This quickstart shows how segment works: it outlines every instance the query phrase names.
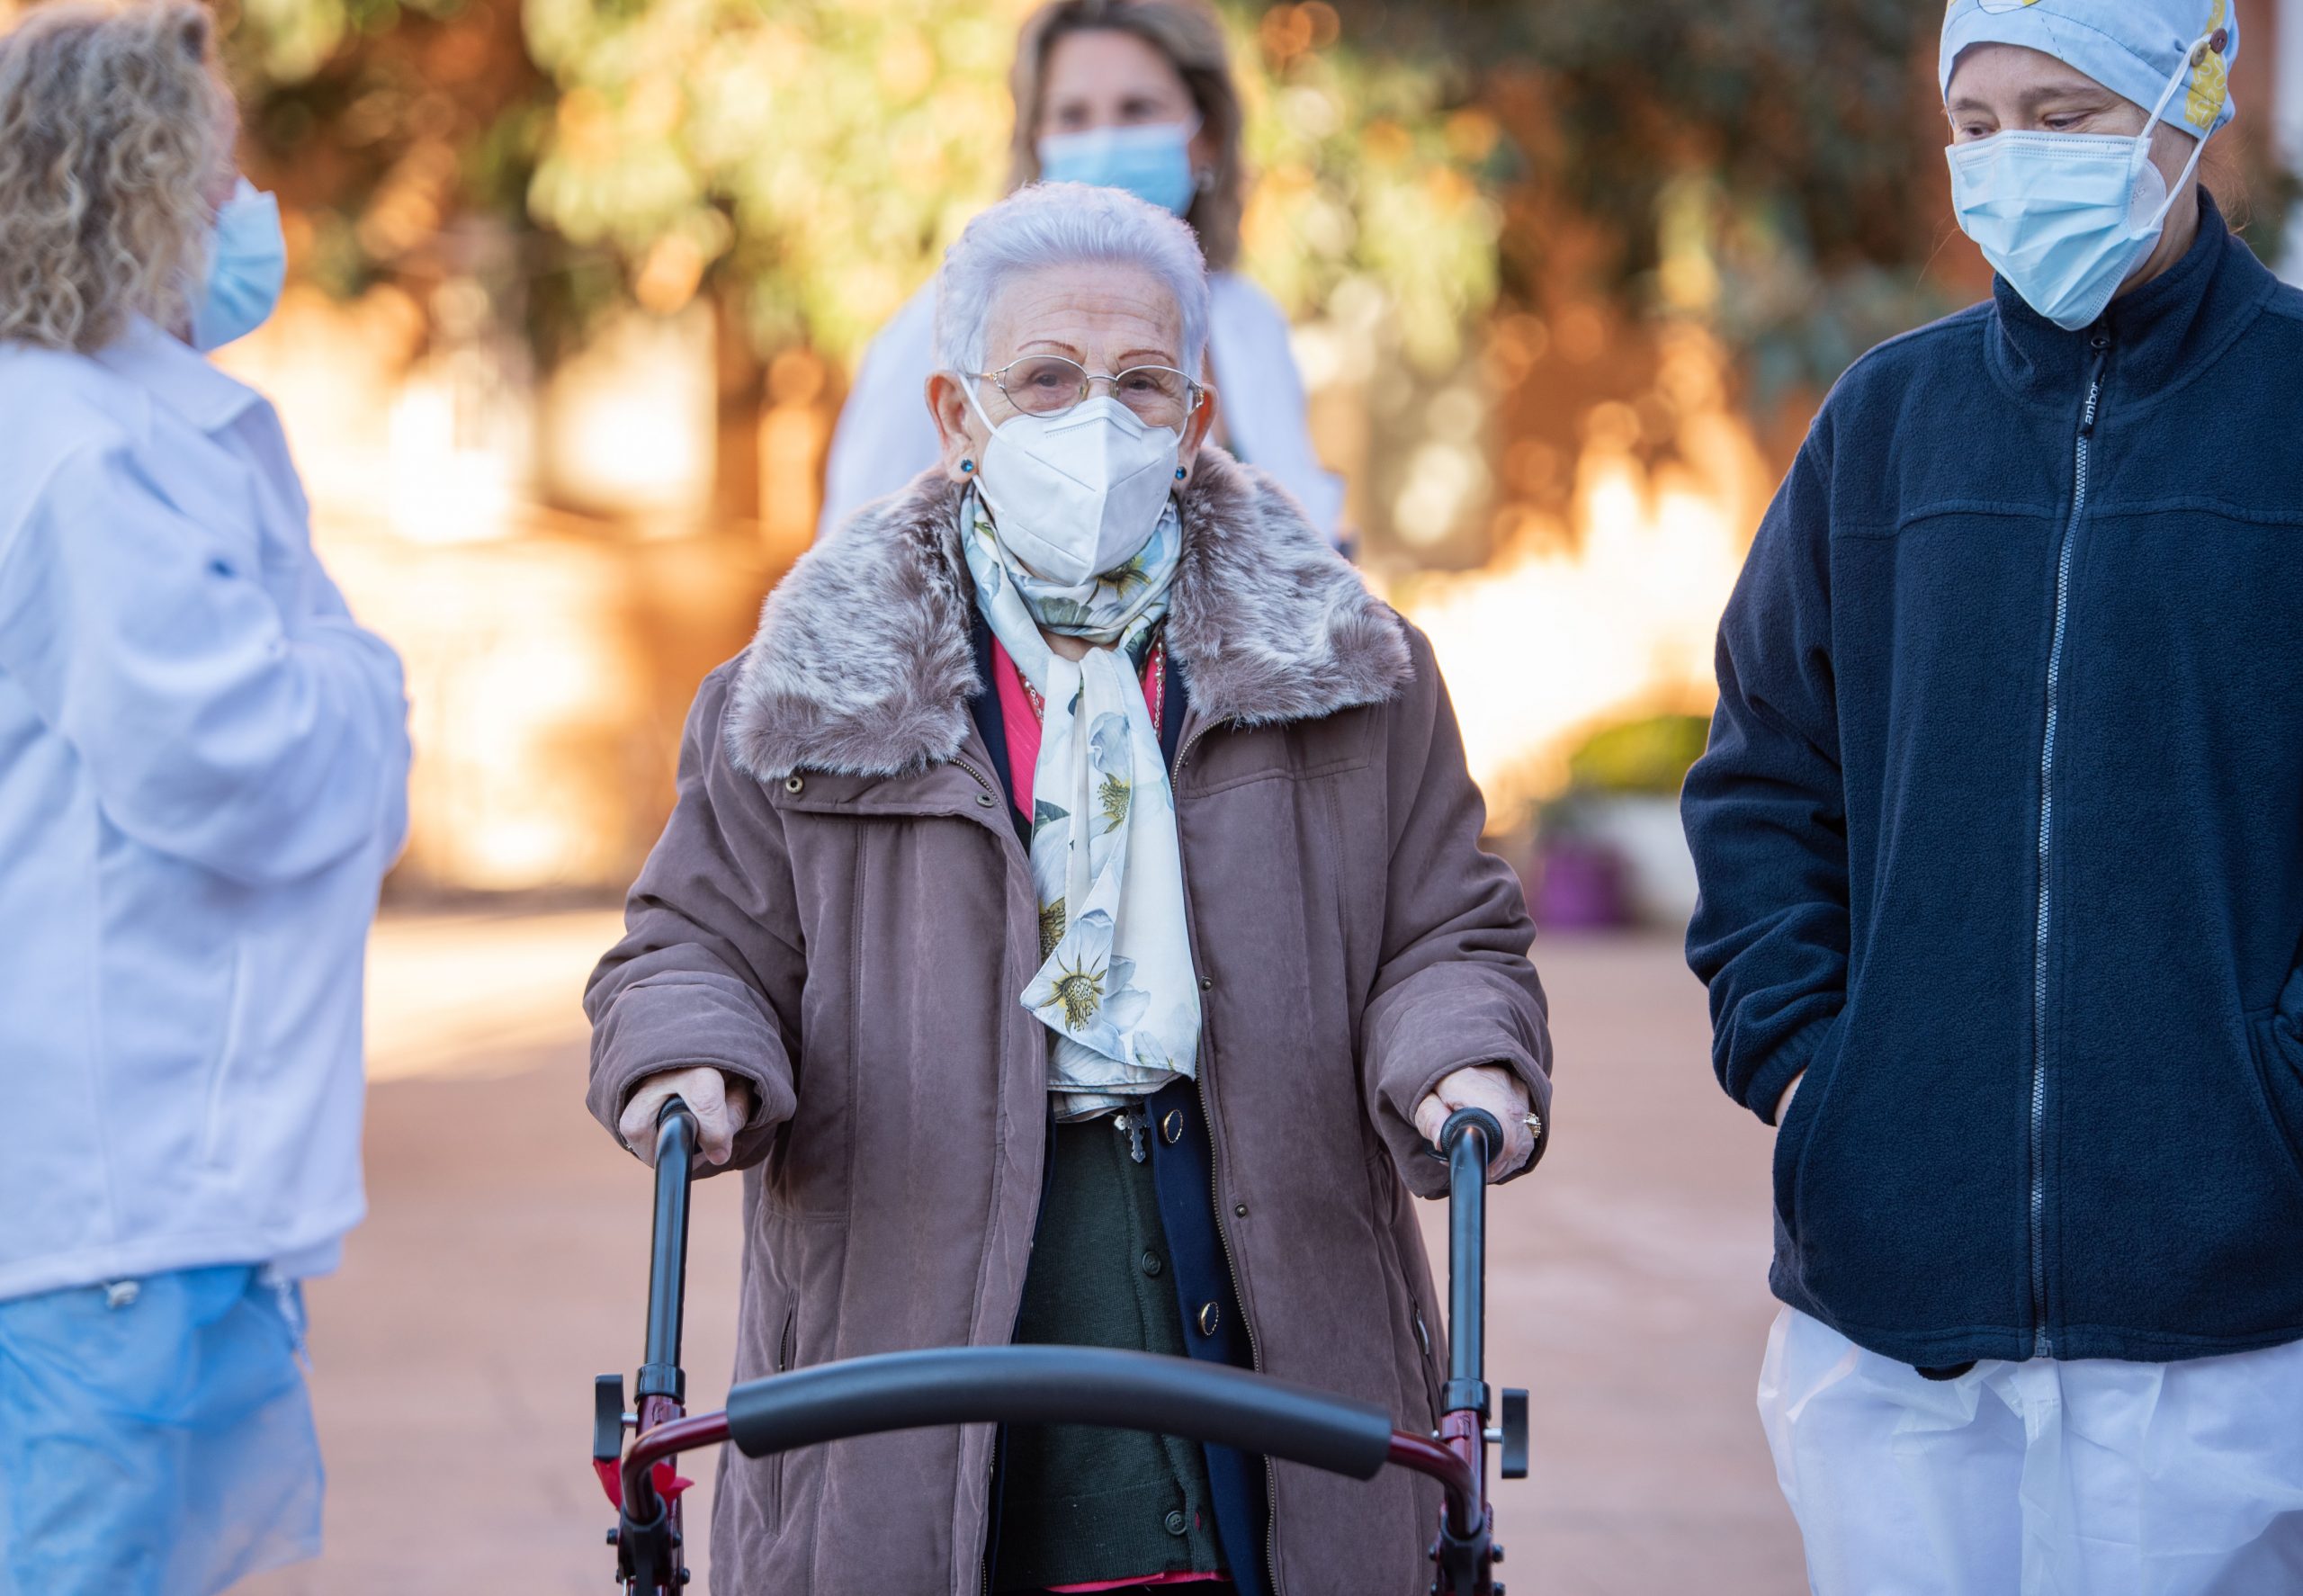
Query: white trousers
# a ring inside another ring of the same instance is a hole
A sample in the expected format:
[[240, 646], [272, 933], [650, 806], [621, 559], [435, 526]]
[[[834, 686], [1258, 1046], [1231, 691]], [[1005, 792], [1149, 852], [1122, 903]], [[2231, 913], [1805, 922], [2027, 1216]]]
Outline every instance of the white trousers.
[[1803, 1534], [1811, 1588], [1816, 1596], [2272, 1596], [2303, 1592], [2303, 1343], [2169, 1365], [2098, 1360], [1985, 1361], [1953, 1382], [1929, 1382], [1910, 1367], [1862, 1349], [1813, 1318], [1786, 1307], [1773, 1323], [1760, 1383], [1758, 1403], [1782, 1489]]

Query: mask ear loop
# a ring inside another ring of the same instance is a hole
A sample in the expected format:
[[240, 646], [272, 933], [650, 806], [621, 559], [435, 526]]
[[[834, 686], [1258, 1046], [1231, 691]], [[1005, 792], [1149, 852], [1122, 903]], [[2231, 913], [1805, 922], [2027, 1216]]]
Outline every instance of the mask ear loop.
[[[2164, 90], [2136, 141], [2136, 155], [2130, 159], [2129, 190], [2150, 157], [2152, 135], [2162, 122], [2172, 102], [2225, 30], [2218, 28], [2199, 37]], [[2161, 227], [2181, 193], [2198, 169], [2212, 130], [2200, 133], [2193, 151], [2180, 177], [2169, 188], [2169, 194], [2140, 232], [2148, 233]]]

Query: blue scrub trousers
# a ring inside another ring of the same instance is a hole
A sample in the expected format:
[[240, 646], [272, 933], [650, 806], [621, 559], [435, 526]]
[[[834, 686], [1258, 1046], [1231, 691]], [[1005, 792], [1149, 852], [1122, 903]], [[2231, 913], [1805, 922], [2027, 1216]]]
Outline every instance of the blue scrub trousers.
[[0, 1596], [210, 1596], [252, 1574], [318, 1553], [323, 1477], [308, 1392], [299, 1363], [303, 1320], [297, 1288], [250, 1266], [220, 1266], [157, 1275], [119, 1285], [75, 1288], [0, 1301]]

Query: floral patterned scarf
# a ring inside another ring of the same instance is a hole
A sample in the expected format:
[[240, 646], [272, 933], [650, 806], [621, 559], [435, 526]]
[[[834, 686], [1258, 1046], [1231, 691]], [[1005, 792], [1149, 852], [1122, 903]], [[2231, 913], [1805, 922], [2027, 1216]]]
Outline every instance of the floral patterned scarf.
[[[1176, 818], [1161, 749], [1139, 681], [1180, 557], [1181, 523], [1172, 498], [1147, 546], [1125, 565], [1075, 587], [1051, 583], [1026, 571], [1001, 546], [988, 510], [972, 490], [961, 504], [964, 550], [986, 623], [1044, 704], [1043, 739], [1035, 769], [1029, 863], [1039, 899], [1042, 965], [1020, 1000], [1051, 1031], [1050, 1085], [1061, 1120], [1130, 1108], [1178, 1077], [1195, 1074], [1201, 1014], [1185, 913]], [[1042, 629], [1095, 644], [1078, 663], [1064, 659], [1047, 645]]]

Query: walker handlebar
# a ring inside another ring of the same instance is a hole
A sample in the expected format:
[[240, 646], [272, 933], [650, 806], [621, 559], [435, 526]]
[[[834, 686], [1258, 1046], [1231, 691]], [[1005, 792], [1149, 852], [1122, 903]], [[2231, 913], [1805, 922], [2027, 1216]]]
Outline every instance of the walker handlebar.
[[[1504, 1138], [1500, 1122], [1482, 1109], [1457, 1110], [1443, 1126], [1437, 1152], [1449, 1163], [1451, 1370], [1436, 1435], [1393, 1430], [1390, 1415], [1370, 1405], [1210, 1361], [1115, 1349], [1035, 1345], [935, 1349], [869, 1356], [800, 1368], [732, 1387], [725, 1412], [686, 1416], [680, 1354], [691, 1173], [698, 1125], [685, 1104], [674, 1098], [659, 1116], [646, 1358], [639, 1375], [637, 1414], [621, 1414], [621, 1380], [610, 1375], [597, 1382], [595, 1457], [619, 1506], [619, 1579], [629, 1592], [669, 1596], [686, 1582], [677, 1501], [655, 1490], [655, 1468], [682, 1453], [730, 1441], [751, 1457], [876, 1433], [957, 1425], [1065, 1423], [1160, 1433], [1367, 1480], [1388, 1464], [1420, 1472], [1443, 1485], [1447, 1502], [1431, 1554], [1438, 1569], [1433, 1589], [1465, 1596], [1500, 1596], [1490, 1568], [1501, 1557], [1485, 1498], [1485, 1445], [1501, 1441], [1506, 1478], [1526, 1474], [1526, 1393], [1505, 1392], [1502, 1429], [1487, 1430], [1490, 1392], [1483, 1378], [1486, 1167]], [[624, 1429], [638, 1434], [618, 1460]]]
[[1223, 1365], [1141, 1351], [1077, 1346], [995, 1346], [907, 1351], [840, 1360], [739, 1385], [730, 1391], [727, 1406], [730, 1439], [746, 1456], [762, 1456], [835, 1439], [895, 1430], [976, 1423], [1074, 1424], [1159, 1432], [1295, 1462], [1355, 1478], [1371, 1478], [1387, 1464], [1392, 1435], [1392, 1418], [1378, 1408]]
[[1421, 1472], [1443, 1484], [1452, 1520], [1478, 1526], [1484, 1519], [1479, 1483], [1460, 1456], [1435, 1438], [1393, 1430], [1389, 1415], [1371, 1405], [1225, 1366], [1177, 1357], [1115, 1349], [1034, 1345], [922, 1349], [847, 1359], [747, 1382], [730, 1389], [726, 1412], [687, 1417], [641, 1436], [623, 1461], [626, 1501], [645, 1500], [649, 1471], [682, 1452], [730, 1441], [749, 1457], [892, 1431], [976, 1423], [1065, 1423], [1147, 1431], [1237, 1448], [1354, 1478], [1369, 1479], [1388, 1464]]

